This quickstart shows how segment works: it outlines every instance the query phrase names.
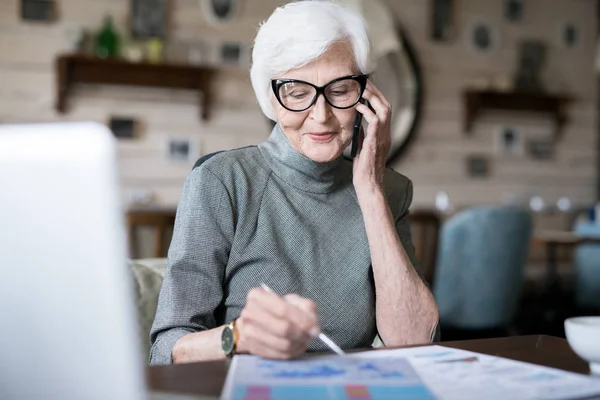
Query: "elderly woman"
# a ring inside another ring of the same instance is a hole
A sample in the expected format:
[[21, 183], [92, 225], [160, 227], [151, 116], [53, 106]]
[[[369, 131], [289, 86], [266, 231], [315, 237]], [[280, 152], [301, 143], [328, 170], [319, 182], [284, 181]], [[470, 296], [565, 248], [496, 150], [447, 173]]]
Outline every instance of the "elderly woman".
[[[417, 272], [407, 213], [412, 199], [412, 184], [407, 178], [384, 166], [390, 143], [390, 104], [365, 75], [370, 48], [363, 19], [354, 11], [324, 0], [291, 3], [277, 9], [260, 28], [254, 43], [251, 79], [259, 103], [266, 116], [277, 122], [268, 140], [256, 146], [222, 152], [199, 160], [185, 182], [169, 256], [169, 262], [151, 335], [151, 364], [221, 359], [240, 352], [287, 360], [307, 352], [328, 350], [316, 337], [322, 331], [344, 349], [370, 346], [378, 335], [387, 347], [431, 341], [438, 323], [438, 310], [433, 296]], [[358, 111], [368, 123], [361, 146], [353, 162], [342, 155], [352, 140], [352, 127]], [[370, 101], [371, 108], [359, 102], [361, 97]], [[261, 282], [269, 286], [273, 291], [261, 289]]]

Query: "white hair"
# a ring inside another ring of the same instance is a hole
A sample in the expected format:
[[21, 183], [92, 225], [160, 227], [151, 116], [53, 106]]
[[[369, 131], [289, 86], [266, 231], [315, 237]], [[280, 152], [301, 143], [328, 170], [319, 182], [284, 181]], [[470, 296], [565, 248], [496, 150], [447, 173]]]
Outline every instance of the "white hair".
[[289, 3], [276, 9], [266, 22], [261, 24], [254, 42], [250, 75], [256, 96], [263, 113], [272, 120], [276, 121], [276, 114], [272, 99], [274, 98], [270, 83], [271, 79], [288, 71], [305, 65], [318, 58], [333, 44], [340, 41], [348, 41], [352, 48], [356, 66], [361, 73], [366, 73], [368, 69], [370, 47], [365, 20], [358, 12], [331, 1], [321, 0], [306, 0]]

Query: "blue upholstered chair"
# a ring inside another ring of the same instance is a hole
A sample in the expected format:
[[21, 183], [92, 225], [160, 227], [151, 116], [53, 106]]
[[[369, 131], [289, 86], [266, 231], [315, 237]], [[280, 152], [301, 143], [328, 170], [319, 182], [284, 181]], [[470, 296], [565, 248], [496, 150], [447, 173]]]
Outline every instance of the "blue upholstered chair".
[[[574, 253], [575, 279], [575, 299], [578, 306], [585, 308], [594, 308], [600, 310], [600, 244], [582, 244], [577, 247]], [[579, 223], [574, 226], [574, 230], [576, 234], [588, 236], [600, 237], [600, 225], [593, 223]]]
[[445, 223], [440, 233], [439, 250], [433, 291], [439, 307], [441, 326], [454, 329], [479, 330], [504, 328], [510, 325], [516, 313], [524, 280], [524, 271], [527, 259], [532, 227], [531, 217], [528, 211], [520, 208], [499, 206], [475, 208], [459, 213]]

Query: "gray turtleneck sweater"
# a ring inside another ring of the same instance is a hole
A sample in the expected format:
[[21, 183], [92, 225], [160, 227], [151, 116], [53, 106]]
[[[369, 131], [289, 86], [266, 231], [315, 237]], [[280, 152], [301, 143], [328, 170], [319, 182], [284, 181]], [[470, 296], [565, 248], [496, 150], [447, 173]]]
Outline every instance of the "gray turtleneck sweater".
[[[376, 335], [374, 284], [370, 254], [363, 218], [352, 182], [352, 162], [341, 157], [328, 163], [317, 163], [294, 150], [277, 124], [269, 139], [257, 146], [221, 152], [197, 164], [186, 180], [178, 208], [173, 238], [168, 256], [168, 264], [151, 333], [151, 364], [172, 363], [171, 352], [176, 341], [186, 334], [213, 328], [229, 322], [238, 317], [244, 307], [248, 291], [264, 282], [279, 294], [296, 293], [316, 301], [321, 329], [344, 349], [370, 346]], [[407, 214], [412, 198], [412, 183], [405, 177], [387, 168], [384, 177], [384, 187], [388, 202], [394, 216], [399, 237], [412, 262], [416, 265]], [[311, 340], [308, 347], [311, 352], [327, 350], [318, 340]]]

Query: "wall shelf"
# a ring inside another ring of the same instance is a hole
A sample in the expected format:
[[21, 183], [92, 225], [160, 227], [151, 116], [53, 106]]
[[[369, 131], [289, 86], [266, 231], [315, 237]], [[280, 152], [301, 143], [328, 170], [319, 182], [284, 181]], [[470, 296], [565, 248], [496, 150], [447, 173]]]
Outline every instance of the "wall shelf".
[[210, 79], [214, 72], [214, 68], [186, 65], [155, 64], [145, 63], [135, 63], [119, 59], [104, 59], [81, 55], [62, 55], [57, 58], [56, 63], [57, 84], [56, 105], [57, 111], [61, 113], [67, 112], [67, 101], [71, 88], [77, 83], [96, 84], [128, 85], [166, 88], [198, 90], [200, 115], [203, 120], [208, 120], [210, 105]]
[[565, 96], [555, 95], [540, 93], [542, 94], [519, 92], [499, 92], [488, 90], [467, 90], [463, 92], [464, 115], [463, 126], [465, 132], [470, 133], [475, 120], [482, 111], [487, 110], [502, 110], [520, 112], [530, 112], [547, 114], [551, 116], [555, 123], [555, 138], [559, 138], [561, 134], [563, 126], [567, 121], [565, 106], [571, 101]]

